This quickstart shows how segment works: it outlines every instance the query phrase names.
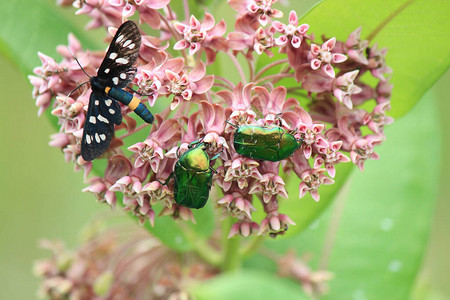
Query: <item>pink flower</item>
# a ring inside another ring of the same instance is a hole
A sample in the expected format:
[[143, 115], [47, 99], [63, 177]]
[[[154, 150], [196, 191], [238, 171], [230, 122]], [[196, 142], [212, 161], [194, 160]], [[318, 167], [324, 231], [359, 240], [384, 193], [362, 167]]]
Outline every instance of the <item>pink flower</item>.
[[387, 102], [383, 102], [379, 104], [375, 107], [373, 111], [370, 115], [370, 119], [367, 123], [368, 128], [374, 132], [376, 134], [380, 134], [382, 131], [385, 125], [389, 125], [389, 124], [393, 123], [393, 118], [389, 116], [386, 115], [386, 111], [390, 109], [390, 103], [388, 100]]
[[214, 82], [214, 75], [209, 75], [205, 76], [206, 72], [206, 68], [205, 64], [201, 62], [189, 74], [183, 73], [180, 75], [168, 69], [164, 70], [168, 80], [163, 87], [163, 92], [160, 94], [170, 94], [174, 95], [170, 108], [173, 110], [184, 100], [189, 102], [192, 98], [200, 100], [204, 98], [203, 94], [207, 92], [212, 86]]
[[258, 181], [254, 184], [250, 190], [249, 194], [261, 193], [263, 197], [263, 202], [269, 202], [272, 196], [278, 195], [282, 197], [287, 199], [288, 197], [287, 193], [284, 187], [285, 183], [281, 177], [275, 174], [271, 173], [267, 173], [262, 175], [262, 179]]
[[315, 157], [314, 164], [314, 169], [319, 169], [324, 164], [327, 171], [331, 178], [335, 178], [335, 165], [339, 163], [345, 162], [349, 162], [350, 160], [349, 158], [340, 152], [338, 152], [342, 145], [342, 141], [329, 142], [323, 139], [315, 146], [319, 149], [316, 151], [320, 154]]
[[225, 194], [223, 198], [217, 201], [218, 206], [224, 207], [231, 215], [240, 218], [247, 218], [251, 219], [251, 213], [256, 210], [251, 203], [251, 200], [246, 199], [243, 195], [238, 192], [234, 192], [230, 194]]
[[315, 201], [319, 201], [320, 197], [318, 192], [318, 188], [322, 185], [329, 185], [334, 183], [334, 180], [329, 178], [324, 175], [325, 169], [310, 169], [312, 170], [305, 171], [300, 177], [302, 181], [299, 186], [299, 197], [302, 198], [308, 191], [312, 197]]
[[290, 224], [291, 225], [296, 225], [287, 215], [276, 212], [277, 213], [271, 213], [267, 215], [267, 217], [263, 219], [260, 225], [259, 230], [259, 235], [269, 232], [270, 236], [273, 237], [284, 234], [288, 229]]
[[275, 88], [270, 92], [264, 87], [257, 86], [252, 89], [256, 94], [252, 100], [252, 104], [264, 115], [264, 120], [260, 120], [261, 125], [269, 125], [275, 123], [275, 121], [281, 122], [282, 126], [288, 129], [288, 126], [284, 120], [279, 116], [289, 108], [298, 105], [298, 101], [294, 98], [290, 98], [286, 99], [287, 91], [285, 87], [280, 86]]
[[368, 42], [367, 40], [361, 41], [360, 36], [362, 28], [361, 26], [354, 31], [350, 34], [346, 42], [345, 41], [345, 45], [348, 49], [346, 53], [349, 58], [355, 61], [364, 65], [368, 65], [368, 61], [366, 57], [366, 50], [368, 46]]
[[332, 53], [331, 51], [334, 47], [336, 43], [336, 38], [332, 38], [327, 41], [323, 43], [321, 47], [315, 44], [311, 43], [311, 50], [310, 54], [311, 62], [311, 68], [314, 70], [320, 69], [319, 68], [329, 76], [333, 78], [335, 77], [335, 73], [331, 63], [339, 63], [343, 62], [348, 58], [344, 54], [336, 53]]
[[[256, 113], [251, 109], [251, 93], [253, 85], [252, 83], [246, 84], [245, 86], [240, 82], [234, 87], [233, 92], [227, 90], [223, 90], [216, 93], [216, 95], [223, 99], [228, 106], [231, 111], [231, 113], [228, 118], [228, 122], [237, 126], [247, 124], [253, 123], [256, 117]], [[225, 131], [226, 132], [234, 131], [235, 128], [227, 123]]]
[[293, 9], [289, 15], [289, 24], [287, 25], [277, 21], [273, 21], [272, 24], [276, 31], [280, 32], [282, 35], [275, 39], [276, 44], [280, 46], [286, 45], [289, 40], [293, 48], [299, 48], [304, 37], [309, 28], [309, 24], [303, 24], [298, 26], [299, 21], [296, 13]]
[[104, 178], [102, 177], [95, 177], [90, 180], [89, 179], [90, 185], [83, 190], [83, 192], [89, 192], [93, 193], [100, 202], [107, 202], [113, 209], [116, 204], [116, 196], [114, 192], [110, 190], [111, 186], [115, 183], [121, 178], [126, 175], [131, 171], [131, 165], [127, 158], [121, 155], [116, 155], [109, 159]]
[[209, 58], [209, 62], [213, 61], [215, 56], [215, 52], [213, 49], [217, 49], [225, 50], [226, 48], [225, 40], [222, 36], [226, 30], [226, 23], [222, 20], [216, 26], [213, 16], [208, 13], [205, 13], [205, 17], [202, 23], [199, 21], [192, 15], [188, 25], [181, 23], [174, 23], [174, 27], [177, 32], [181, 34], [183, 39], [179, 40], [174, 46], [175, 51], [189, 48], [189, 54], [192, 55], [198, 52], [202, 47], [207, 53]]
[[323, 124], [318, 123], [314, 123], [311, 117], [304, 109], [300, 107], [296, 107], [294, 116], [298, 116], [298, 120], [292, 120], [292, 116], [290, 119], [293, 125], [297, 130], [297, 134], [299, 134], [303, 141], [303, 154], [306, 159], [308, 159], [311, 157], [313, 145], [319, 140], [320, 134], [326, 126]]
[[226, 170], [224, 178], [224, 182], [225, 186], [223, 187], [225, 191], [228, 191], [231, 184], [234, 180], [238, 185], [241, 190], [242, 189], [249, 186], [249, 179], [256, 179], [261, 180], [262, 176], [257, 168], [259, 165], [255, 160], [245, 157], [234, 155], [237, 158], [224, 162], [223, 168]]
[[376, 42], [370, 49], [368, 57], [369, 65], [368, 63], [368, 68], [370, 69], [373, 76], [383, 81], [385, 81], [386, 80], [383, 74], [388, 74], [392, 73], [392, 69], [386, 65], [385, 59], [388, 49], [384, 48], [380, 50], [377, 49], [378, 46]]
[[337, 78], [335, 82], [335, 87], [333, 91], [334, 96], [347, 107], [352, 110], [353, 105], [351, 95], [361, 93], [362, 89], [353, 83], [358, 74], [360, 70], [356, 70], [351, 72], [348, 72]]
[[134, 82], [139, 88], [138, 91], [144, 94], [149, 96], [149, 104], [151, 107], [154, 106], [155, 102], [159, 95], [160, 90], [163, 84], [169, 81], [166, 75], [166, 69], [176, 74], [181, 73], [184, 63], [182, 58], [178, 58], [170, 59], [165, 58], [159, 65], [153, 60], [147, 64], [139, 68], [135, 77]]
[[225, 110], [224, 107], [216, 103], [212, 104], [206, 101], [201, 101], [201, 109], [203, 130], [205, 134], [201, 141], [208, 144], [207, 152], [212, 156], [221, 152], [225, 149], [222, 148], [229, 148], [226, 139], [221, 135], [223, 134], [226, 120]]
[[378, 136], [372, 136], [370, 135], [363, 138], [354, 141], [351, 147], [350, 157], [353, 163], [359, 167], [361, 171], [364, 170], [364, 162], [369, 159], [379, 159], [379, 155], [375, 153], [373, 147], [380, 143], [384, 140]]
[[137, 168], [141, 168], [144, 164], [149, 163], [153, 172], [157, 173], [158, 171], [160, 161], [164, 158], [163, 150], [174, 144], [180, 137], [180, 132], [179, 123], [173, 119], [169, 119], [163, 122], [158, 126], [152, 125], [152, 130], [148, 137], [144, 142], [139, 142], [127, 149], [138, 154], [137, 155], [134, 165]]
[[273, 3], [277, 2], [277, 0], [227, 0], [230, 6], [241, 14], [245, 14], [246, 13], [251, 16], [257, 19], [262, 26], [266, 26], [270, 19], [271, 18], [279, 18], [283, 16], [283, 13], [280, 11], [272, 8]]
[[248, 220], [244, 220], [234, 224], [231, 228], [228, 238], [230, 238], [236, 235], [241, 235], [239, 236], [247, 237], [253, 234], [258, 232], [259, 228], [258, 224], [256, 222], [252, 222]]

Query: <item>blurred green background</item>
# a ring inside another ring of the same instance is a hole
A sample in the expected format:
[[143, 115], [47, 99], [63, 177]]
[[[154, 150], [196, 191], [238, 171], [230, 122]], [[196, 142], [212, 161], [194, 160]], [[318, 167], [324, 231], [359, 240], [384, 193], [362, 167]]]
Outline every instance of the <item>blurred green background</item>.
[[[37, 117], [37, 110], [31, 95], [31, 87], [25, 75], [6, 57], [0, 56], [1, 120], [0, 188], [2, 199], [0, 210], [0, 272], [1, 276], [0, 299], [20, 300], [27, 299], [35, 299], [38, 281], [32, 274], [33, 261], [39, 258], [46, 257], [50, 254], [37, 248], [37, 243], [40, 238], [62, 239], [71, 247], [75, 246], [80, 229], [98, 213], [110, 213], [107, 207], [96, 203], [93, 196], [80, 192], [85, 186], [82, 173], [75, 173], [71, 163], [65, 163], [62, 153], [48, 145], [50, 134], [55, 132], [46, 117]], [[450, 74], [448, 71], [441, 79], [423, 98], [420, 104], [437, 106], [436, 114], [441, 126], [441, 145], [441, 157], [428, 153], [425, 146], [418, 143], [417, 147], [423, 147], [423, 161], [439, 161], [441, 169], [438, 175], [440, 187], [431, 230], [431, 234], [422, 268], [415, 287], [414, 299], [441, 300], [450, 299], [450, 217], [450, 174], [449, 170], [450, 158], [447, 154], [450, 147], [450, 119], [448, 115], [450, 108], [448, 89], [450, 85]], [[73, 10], [66, 10], [63, 14], [72, 19], [82, 27], [88, 18], [73, 16]], [[37, 67], [40, 61], [35, 57]], [[377, 163], [383, 163], [382, 157]], [[57, 45], [49, 45], [52, 49]]]

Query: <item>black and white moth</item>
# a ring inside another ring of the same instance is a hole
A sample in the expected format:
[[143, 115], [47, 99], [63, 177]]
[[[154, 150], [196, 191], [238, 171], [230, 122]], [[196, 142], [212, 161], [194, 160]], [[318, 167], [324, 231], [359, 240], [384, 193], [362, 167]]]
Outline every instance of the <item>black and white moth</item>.
[[81, 154], [84, 160], [91, 161], [103, 154], [109, 147], [114, 134], [114, 125], [120, 125], [122, 121], [120, 102], [126, 105], [141, 117], [146, 123], [152, 123], [154, 118], [152, 114], [140, 100], [127, 91], [123, 90], [134, 78], [136, 71], [134, 65], [138, 57], [139, 50], [141, 43], [141, 36], [137, 25], [132, 21], [127, 21], [121, 25], [117, 31], [101, 64], [96, 76], [90, 77], [91, 92], [81, 145]]

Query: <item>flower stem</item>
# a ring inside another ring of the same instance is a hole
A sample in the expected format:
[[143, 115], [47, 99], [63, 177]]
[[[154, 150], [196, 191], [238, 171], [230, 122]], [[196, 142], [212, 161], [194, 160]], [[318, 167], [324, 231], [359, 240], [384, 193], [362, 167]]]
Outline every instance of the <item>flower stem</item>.
[[263, 74], [264, 73], [271, 68], [276, 66], [280, 64], [283, 64], [288, 62], [288, 59], [283, 59], [271, 63], [262, 68], [256, 75], [254, 78], [254, 80], [256, 80], [262, 76]]
[[222, 239], [224, 251], [221, 265], [221, 269], [226, 272], [234, 271], [240, 268], [241, 264], [241, 256], [239, 252], [240, 242], [240, 237], [236, 236], [232, 238], [227, 237], [229, 231], [233, 223], [232, 218], [227, 218], [224, 222], [222, 228]]
[[222, 77], [223, 76], [213, 75], [215, 76], [214, 78], [218, 80], [220, 80], [228, 84], [231, 88], [230, 90], [231, 90], [235, 87], [233, 83], [226, 78]]
[[221, 258], [217, 251], [212, 247], [203, 239], [197, 236], [193, 230], [187, 226], [179, 226], [181, 231], [183, 231], [185, 236], [193, 247], [193, 251], [206, 262], [214, 266], [221, 266]]
[[274, 75], [269, 75], [265, 77], [258, 79], [260, 80], [255, 81], [256, 84], [258, 84], [264, 81], [275, 80], [279, 80], [286, 77], [292, 77], [292, 74], [272, 74]]
[[241, 251], [242, 256], [246, 257], [249, 256], [250, 256], [259, 250], [264, 241], [265, 241], [266, 237], [262, 235], [260, 235], [255, 237], [250, 241], [249, 241]]
[[244, 72], [238, 61], [236, 57], [229, 52], [227, 52], [227, 54], [235, 65], [238, 72], [239, 72], [242, 81], [245, 85], [247, 83]]
[[[174, 30], [172, 26], [169, 22], [165, 17], [165, 16], [160, 13], [160, 17], [161, 19], [167, 27], [170, 32], [175, 40], [176, 41], [180, 40], [181, 38], [178, 33]], [[185, 60], [186, 62], [187, 60], [187, 56], [185, 50], [186, 49], [181, 49], [183, 50], [180, 50]]]
[[188, 21], [190, 17], [189, 7], [188, 0], [183, 0], [183, 3], [185, 15], [185, 20], [187, 20]]

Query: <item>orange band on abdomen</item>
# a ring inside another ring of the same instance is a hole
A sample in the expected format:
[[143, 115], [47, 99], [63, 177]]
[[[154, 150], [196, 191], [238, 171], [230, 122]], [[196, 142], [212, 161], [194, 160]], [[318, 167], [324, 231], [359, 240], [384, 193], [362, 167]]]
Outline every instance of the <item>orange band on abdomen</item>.
[[133, 98], [127, 106], [132, 110], [134, 111], [138, 106], [140, 104], [140, 100], [138, 98], [134, 97]]

